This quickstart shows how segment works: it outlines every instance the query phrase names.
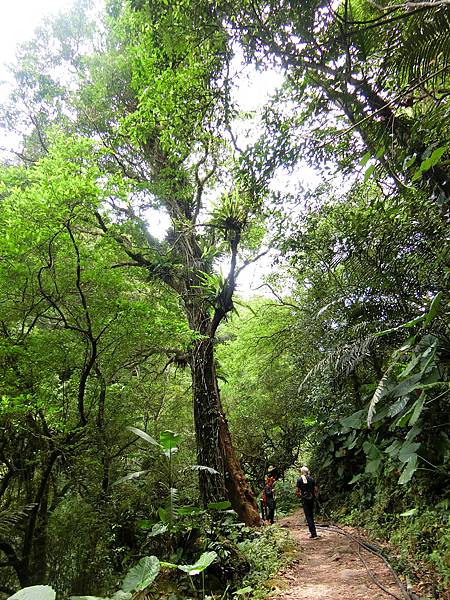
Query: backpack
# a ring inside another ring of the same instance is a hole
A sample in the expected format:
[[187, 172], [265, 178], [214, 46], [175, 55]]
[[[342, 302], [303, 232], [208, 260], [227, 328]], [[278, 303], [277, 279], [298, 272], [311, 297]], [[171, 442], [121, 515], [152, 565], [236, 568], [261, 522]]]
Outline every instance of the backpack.
[[307, 500], [311, 500], [314, 498], [314, 494], [313, 489], [311, 489], [312, 485], [314, 485], [314, 483], [313, 482], [311, 486], [311, 481], [310, 478], [307, 478], [307, 483], [304, 483], [302, 479], [300, 477], [298, 486], [300, 490], [301, 494], [301, 498]]

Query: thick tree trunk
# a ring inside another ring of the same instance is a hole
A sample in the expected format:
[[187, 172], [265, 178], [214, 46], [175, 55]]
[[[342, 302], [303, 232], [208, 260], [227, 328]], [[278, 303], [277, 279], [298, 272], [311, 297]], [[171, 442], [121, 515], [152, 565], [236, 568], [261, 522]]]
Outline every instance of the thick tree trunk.
[[255, 526], [260, 526], [260, 516], [254, 495], [249, 485], [238, 460], [235, 454], [227, 421], [222, 412], [220, 423], [220, 433], [221, 441], [224, 451], [225, 465], [226, 469], [225, 478], [225, 483], [228, 494], [228, 498], [240, 519], [248, 525]]
[[191, 369], [193, 388], [194, 420], [196, 429], [197, 457], [198, 464], [215, 470], [218, 474], [212, 474], [205, 470], [199, 470], [200, 492], [202, 501], [205, 505], [211, 502], [223, 500], [226, 495], [225, 483], [224, 479], [225, 467], [220, 436], [220, 426], [221, 414], [214, 365], [212, 339], [199, 341], [192, 353], [191, 362]]
[[223, 413], [215, 370], [213, 340], [209, 338], [197, 343], [191, 357], [191, 367], [193, 387], [194, 416], [196, 432], [198, 464], [211, 467], [219, 473], [214, 475], [205, 470], [199, 471], [200, 483], [200, 490], [202, 501], [205, 505], [209, 502], [222, 500], [227, 497], [230, 501], [239, 518], [249, 525], [257, 526], [260, 522], [259, 512], [252, 492], [235, 454], [227, 421]]

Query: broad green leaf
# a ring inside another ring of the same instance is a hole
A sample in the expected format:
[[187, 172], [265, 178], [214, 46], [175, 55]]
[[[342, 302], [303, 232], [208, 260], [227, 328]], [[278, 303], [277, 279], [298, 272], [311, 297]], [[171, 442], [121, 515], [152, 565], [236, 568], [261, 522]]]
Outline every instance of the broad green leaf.
[[376, 459], [373, 459], [368, 461], [365, 468], [365, 473], [368, 473], [373, 475], [377, 475], [379, 471], [382, 461], [381, 457]]
[[388, 416], [393, 417], [402, 412], [409, 402], [409, 397], [401, 397], [389, 407], [388, 412]]
[[422, 387], [420, 383], [422, 377], [422, 373], [417, 373], [412, 375], [400, 383], [392, 389], [392, 393], [395, 397], [406, 396], [411, 392]]
[[411, 178], [411, 182], [414, 182], [422, 178], [423, 174], [423, 172], [421, 168], [419, 167], [414, 173], [413, 177]]
[[55, 600], [56, 594], [52, 587], [45, 585], [36, 585], [23, 588], [7, 599], [10, 600]]
[[376, 154], [376, 158], [379, 159], [384, 155], [386, 150], [384, 146], [380, 146], [377, 151]]
[[439, 310], [443, 294], [440, 290], [433, 299], [431, 303], [430, 308], [425, 317], [425, 325], [428, 325], [434, 318]]
[[378, 447], [373, 443], [367, 440], [368, 441], [365, 441], [363, 445], [363, 449], [368, 458], [372, 460], [373, 459], [378, 459], [382, 457], [382, 454]]
[[151, 529], [155, 523], [156, 522], [146, 519], [141, 519], [137, 521], [137, 526], [141, 529], [145, 529], [143, 530], [150, 529]]
[[437, 164], [440, 160], [448, 147], [444, 146], [435, 149], [429, 158], [425, 159], [421, 164], [420, 169], [425, 172]]
[[413, 508], [404, 512], [399, 515], [401, 517], [407, 517], [415, 515], [417, 512], [417, 508]]
[[213, 510], [225, 510], [230, 508], [231, 507], [231, 503], [227, 500], [224, 501], [208, 503], [207, 508]]
[[178, 565], [169, 562], [161, 561], [160, 564], [161, 568], [177, 569], [178, 567]]
[[211, 552], [206, 552], [201, 555], [197, 562], [192, 565], [178, 565], [178, 568], [191, 576], [197, 575], [206, 569], [217, 557], [217, 553], [214, 551], [209, 551]]
[[382, 461], [382, 454], [376, 445], [369, 441], [365, 441], [363, 445], [363, 449], [367, 456], [367, 462], [365, 472], [375, 475], [377, 474], [381, 465]]
[[129, 426], [126, 428], [130, 431], [134, 433], [152, 445], [156, 446], [159, 448], [163, 447], [154, 439], [145, 432], [139, 429], [134, 427]]
[[340, 422], [343, 427], [347, 429], [362, 429], [365, 424], [365, 411], [366, 410], [362, 409], [346, 417], [340, 419]]
[[112, 485], [117, 485], [126, 481], [138, 478], [149, 473], [149, 470], [144, 470], [142, 471], [134, 472], [127, 475], [115, 481]]
[[156, 578], [160, 570], [160, 562], [156, 556], [148, 556], [142, 558], [137, 565], [130, 569], [125, 578], [122, 585], [123, 592], [141, 591], [148, 587]]
[[408, 462], [412, 456], [416, 453], [420, 446], [420, 443], [414, 442], [405, 442], [400, 449], [398, 457], [401, 462]]
[[417, 468], [417, 453], [410, 456], [398, 481], [399, 484], [402, 485], [410, 481], [413, 475]]
[[422, 392], [422, 393], [418, 399], [415, 403], [413, 407], [413, 412], [409, 421], [409, 425], [411, 426], [415, 425], [415, 424], [419, 418], [423, 409], [426, 398], [426, 396], [424, 392]]
[[160, 518], [160, 520], [164, 523], [169, 523], [169, 518], [167, 510], [161, 507], [158, 510], [158, 514]]
[[166, 431], [161, 431], [159, 436], [160, 440], [160, 445], [165, 452], [175, 452], [178, 444], [180, 440], [180, 435], [173, 432], [169, 430], [164, 430]]
[[399, 374], [399, 378], [403, 379], [407, 377], [412, 370], [416, 367], [419, 362], [420, 358], [420, 355], [416, 356], [413, 356], [412, 358], [403, 371]]
[[199, 507], [195, 506], [180, 506], [182, 507], [178, 507], [177, 511], [179, 515], [192, 515], [199, 514], [205, 511]]
[[363, 179], [364, 183], [366, 183], [373, 173], [376, 167], [376, 165], [375, 164], [371, 164], [366, 170], [364, 174], [364, 178]]
[[400, 428], [406, 427], [412, 414], [413, 410], [411, 407], [408, 411], [403, 414], [400, 415], [394, 423], [394, 428], [397, 427], [402, 427]]
[[360, 162], [361, 167], [362, 166], [365, 166], [370, 159], [372, 155], [370, 151], [367, 151], [363, 156]]
[[168, 529], [168, 525], [164, 523], [156, 523], [152, 527], [150, 535], [153, 537], [164, 534]]
[[249, 593], [253, 591], [253, 589], [251, 586], [247, 586], [243, 588], [241, 588], [239, 589], [234, 592], [233, 595], [244, 595]]
[[[372, 426], [376, 425], [380, 426], [382, 421], [386, 418], [388, 414], [389, 406], [384, 406], [384, 407], [378, 410], [377, 411], [372, 420]], [[388, 395], [389, 391], [390, 387], [391, 387], [389, 383], [388, 382], [386, 389], [386, 392]]]
[[415, 439], [415, 437], [422, 432], [422, 427], [415, 425], [409, 430], [406, 436], [405, 441], [411, 441]]
[[387, 454], [393, 459], [397, 457], [399, 452], [402, 445], [402, 442], [399, 440], [395, 440], [383, 451]]
[[343, 447], [346, 449], [353, 449], [357, 442], [357, 438], [358, 434], [357, 431], [353, 430], [343, 443]]

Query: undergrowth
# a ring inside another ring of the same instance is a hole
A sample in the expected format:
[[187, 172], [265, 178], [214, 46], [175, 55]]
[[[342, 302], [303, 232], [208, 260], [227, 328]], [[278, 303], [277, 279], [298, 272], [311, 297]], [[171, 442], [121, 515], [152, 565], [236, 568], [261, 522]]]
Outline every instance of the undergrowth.
[[256, 600], [267, 596], [273, 583], [271, 579], [281, 567], [289, 564], [296, 558], [296, 546], [288, 531], [275, 526], [271, 527], [267, 527], [255, 533], [254, 539], [246, 539], [238, 544], [239, 551], [244, 555], [250, 566], [250, 570], [243, 580], [242, 586], [251, 588], [251, 598]]
[[[393, 558], [397, 570], [402, 572], [413, 580], [417, 575], [417, 570], [422, 570], [418, 563], [425, 563], [434, 574], [441, 590], [448, 589], [450, 585], [450, 525], [449, 500], [442, 500], [433, 506], [426, 504], [420, 494], [412, 495], [409, 490], [404, 492], [385, 488], [377, 489], [371, 497], [364, 497], [364, 490], [360, 488], [353, 491], [347, 498], [347, 502], [333, 513], [333, 517], [341, 523], [364, 528], [372, 538], [388, 542], [396, 548], [397, 555]], [[358, 506], [350, 510], [349, 506]]]

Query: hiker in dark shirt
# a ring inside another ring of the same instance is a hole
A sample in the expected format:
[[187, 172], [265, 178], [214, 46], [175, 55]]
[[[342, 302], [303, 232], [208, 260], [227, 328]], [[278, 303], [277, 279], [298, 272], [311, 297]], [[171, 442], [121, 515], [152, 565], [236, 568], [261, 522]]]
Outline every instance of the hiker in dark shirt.
[[296, 495], [301, 499], [306, 520], [310, 533], [310, 538], [318, 538], [314, 521], [314, 506], [317, 489], [316, 482], [309, 474], [309, 469], [304, 465], [301, 469], [301, 476], [297, 479], [296, 490]]
[[270, 466], [268, 472], [265, 478], [265, 485], [262, 494], [263, 516], [270, 524], [274, 524], [275, 502], [275, 493], [274, 489], [276, 480], [276, 471], [275, 467]]

